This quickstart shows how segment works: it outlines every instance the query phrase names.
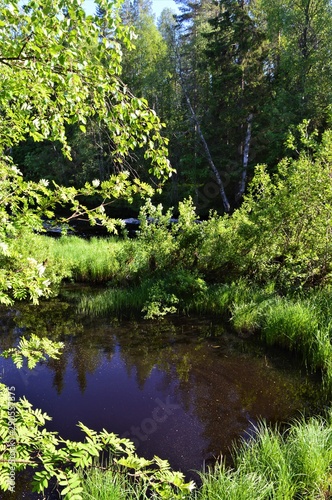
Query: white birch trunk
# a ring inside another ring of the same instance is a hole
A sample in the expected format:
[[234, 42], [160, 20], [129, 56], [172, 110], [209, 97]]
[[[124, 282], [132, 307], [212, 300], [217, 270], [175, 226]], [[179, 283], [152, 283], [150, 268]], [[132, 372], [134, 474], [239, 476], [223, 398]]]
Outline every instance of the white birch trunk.
[[195, 112], [192, 106], [188, 95], [185, 89], [183, 83], [182, 86], [188, 108], [191, 114], [193, 120], [196, 126], [196, 130], [203, 146], [205, 153], [207, 159], [210, 167], [214, 174], [219, 190], [225, 212], [228, 213], [230, 210], [230, 205], [224, 189], [224, 186], [218, 170], [215, 165], [213, 161], [212, 157], [205, 139], [200, 127], [200, 125]]
[[236, 196], [236, 200], [240, 200], [242, 197], [245, 191], [247, 179], [248, 166], [250, 146], [251, 140], [251, 127], [254, 114], [250, 113], [247, 119], [247, 128], [244, 145], [243, 153], [242, 172], [238, 192]]

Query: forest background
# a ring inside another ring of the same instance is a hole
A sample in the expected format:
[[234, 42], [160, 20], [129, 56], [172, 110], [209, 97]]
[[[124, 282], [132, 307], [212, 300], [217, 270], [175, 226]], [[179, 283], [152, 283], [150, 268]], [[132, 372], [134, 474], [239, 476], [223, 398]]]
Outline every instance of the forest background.
[[[308, 132], [317, 129], [320, 134], [330, 125], [332, 96], [330, 83], [332, 70], [331, 53], [331, 4], [327, 1], [275, 2], [263, 0], [253, 2], [223, 1], [177, 1], [180, 14], [175, 17], [170, 9], [164, 9], [156, 25], [149, 0], [126, 0], [121, 9], [121, 18], [124, 25], [134, 26], [136, 37], [134, 41], [135, 51], [123, 47], [122, 79], [134, 95], [146, 98], [166, 126], [164, 134], [169, 140], [169, 159], [175, 170], [162, 195], [158, 198], [166, 207], [177, 206], [179, 201], [191, 195], [199, 213], [204, 218], [211, 207], [220, 212], [232, 210], [239, 205], [256, 164], [265, 163], [271, 173], [285, 155], [296, 157], [296, 147], [290, 148], [287, 140], [290, 130], [294, 130], [305, 119], [310, 120]], [[47, 141], [35, 143], [31, 140], [25, 141], [13, 149], [14, 161], [28, 179], [51, 179], [60, 184], [78, 187], [95, 178], [105, 179], [120, 168], [114, 162], [112, 152], [114, 146], [112, 139], [93, 117], [87, 124], [85, 135], [77, 125], [69, 126], [67, 132], [72, 152], [72, 162], [63, 158], [60, 144]], [[146, 163], [137, 147], [124, 167], [144, 179], [148, 180]], [[129, 213], [121, 203], [116, 215], [137, 214], [138, 204], [131, 205]]]
[[[272, 1], [178, 1], [180, 15], [164, 9], [156, 26], [149, 1], [101, 2], [95, 18], [85, 16], [79, 1], [32, 0], [22, 7], [14, 0], [0, 3], [0, 49], [1, 57], [0, 106], [3, 117], [0, 123], [0, 253], [0, 302], [8, 306], [20, 299], [37, 300], [57, 294], [63, 279], [109, 284], [99, 304], [86, 302], [85, 308], [108, 314], [128, 310], [153, 318], [173, 312], [195, 312], [224, 315], [236, 331], [246, 334], [259, 333], [264, 341], [294, 350], [311, 371], [320, 371], [327, 398], [332, 388], [331, 305], [332, 257], [331, 219], [332, 191], [331, 77], [332, 9], [329, 0]], [[40, 430], [46, 418], [22, 400], [15, 405], [21, 416], [18, 428], [25, 439], [16, 441], [21, 470], [32, 460], [44, 469], [35, 475], [35, 488], [42, 492], [54, 475], [69, 496], [82, 488], [73, 466], [89, 466], [104, 444], [111, 444], [129, 455], [129, 469], [136, 465], [132, 444], [84, 429], [93, 447], [70, 442], [66, 444]], [[67, 221], [86, 215], [90, 222], [114, 231], [118, 223], [111, 218], [140, 214], [141, 225], [137, 239], [84, 241], [74, 237], [55, 241], [41, 235], [45, 219], [53, 219], [59, 208], [67, 209]], [[313, 478], [313, 474], [295, 471], [287, 483], [292, 494], [281, 493], [279, 476], [271, 483], [269, 470], [265, 478], [276, 494], [265, 498], [293, 498], [296, 488], [305, 499], [309, 488], [324, 495], [330, 489], [331, 427], [329, 423], [326, 461], [314, 484], [295, 483], [299, 477]], [[8, 464], [8, 390], [1, 385], [2, 488], [7, 488], [10, 471]], [[21, 363], [23, 351], [37, 362], [43, 346], [31, 336], [10, 353]], [[174, 499], [173, 486], [189, 494], [191, 486], [175, 475], [170, 482], [162, 475], [162, 487]], [[171, 206], [179, 222], [170, 226]], [[33, 433], [26, 432], [33, 418]]]

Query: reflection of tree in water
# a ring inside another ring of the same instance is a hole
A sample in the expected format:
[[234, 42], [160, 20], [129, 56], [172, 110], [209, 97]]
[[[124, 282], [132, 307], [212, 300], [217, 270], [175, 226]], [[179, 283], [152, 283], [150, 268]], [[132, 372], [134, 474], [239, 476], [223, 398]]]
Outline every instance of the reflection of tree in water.
[[182, 406], [183, 410], [201, 423], [204, 442], [210, 443], [205, 450], [206, 455], [216, 454], [221, 450], [225, 451], [232, 441], [250, 427], [249, 420], [262, 416], [271, 421], [282, 419], [292, 416], [297, 408], [303, 408], [306, 396], [302, 380], [293, 372], [278, 372], [273, 369], [273, 361], [267, 366], [264, 359], [241, 354], [246, 341], [238, 340], [235, 346], [234, 337], [224, 334], [216, 340], [213, 335], [215, 328], [210, 321], [194, 318], [153, 321], [134, 321], [120, 322], [108, 319], [90, 319], [77, 315], [74, 305], [60, 300], [42, 303], [39, 307], [21, 304], [8, 317], [8, 311], [3, 310], [0, 322], [0, 328], [4, 334], [0, 336], [0, 347], [4, 349], [13, 346], [21, 334], [35, 333], [53, 340], [65, 341], [66, 345], [62, 355], [58, 360], [49, 360], [46, 365], [54, 374], [53, 383], [59, 394], [63, 390], [66, 371], [70, 360], [82, 393], [86, 387], [88, 374], [94, 373], [103, 361], [112, 359], [116, 346], [120, 348], [121, 356], [129, 375], [134, 374], [141, 390], [156, 366], [164, 375], [159, 379], [157, 389], [164, 394], [171, 394]]
[[102, 358], [102, 354], [98, 348], [85, 347], [82, 343], [76, 344], [73, 346], [72, 355], [72, 367], [76, 370], [77, 374], [77, 378], [78, 384], [83, 393], [86, 388], [87, 383], [86, 378], [87, 374], [91, 374], [95, 372], [101, 362]]
[[189, 400], [194, 413], [203, 424], [203, 435], [209, 444], [205, 452], [207, 457], [214, 456], [227, 452], [233, 442], [241, 436], [245, 438], [252, 434], [254, 426], [258, 419], [264, 418], [271, 423], [279, 421], [284, 421], [298, 415], [298, 409], [303, 410], [310, 395], [306, 392], [309, 387], [313, 388], [313, 384], [304, 381], [297, 370], [281, 371], [267, 366], [264, 359], [250, 356], [229, 354], [222, 352], [211, 351], [211, 346], [206, 346], [192, 362], [189, 381], [180, 380], [178, 398], [184, 397], [187, 408]]
[[62, 352], [62, 353], [58, 359], [50, 359], [47, 364], [49, 369], [54, 372], [53, 387], [55, 387], [58, 395], [61, 394], [64, 388], [64, 377], [69, 359], [69, 350], [66, 344]]
[[63, 384], [63, 379], [69, 358], [71, 361], [71, 365], [75, 372], [78, 384], [82, 393], [85, 391], [87, 383], [87, 375], [92, 374], [97, 370], [103, 359], [110, 361], [113, 357], [115, 346], [114, 337], [111, 330], [105, 325], [102, 327], [98, 325], [91, 325], [85, 327], [82, 332], [71, 339], [70, 343], [66, 343], [63, 355], [59, 360], [50, 360], [48, 366], [55, 371], [54, 384], [58, 389], [58, 381]]
[[121, 355], [126, 364], [129, 373], [135, 373], [140, 387], [143, 387], [154, 367], [160, 369], [164, 374], [157, 388], [166, 395], [172, 385], [174, 392], [173, 396], [192, 417], [199, 420], [202, 425], [204, 441], [209, 443], [205, 451], [206, 457], [215, 456], [228, 450], [234, 440], [251, 432], [254, 424], [262, 417], [271, 423], [293, 417], [299, 409], [303, 409], [309, 396], [307, 390], [314, 385], [306, 382], [297, 369], [285, 371], [274, 369], [272, 360], [267, 364], [264, 356], [257, 357], [252, 355], [247, 341], [243, 339], [234, 340], [233, 336], [225, 334], [222, 338], [206, 341], [198, 325], [189, 338], [180, 326], [166, 320], [162, 324], [158, 323], [148, 325], [136, 324], [122, 332], [116, 332], [118, 342], [121, 347]]
[[17, 327], [22, 328], [28, 333], [34, 333], [41, 337], [47, 337], [53, 340], [58, 340], [62, 337], [69, 335], [75, 335], [83, 331], [82, 318], [78, 317], [73, 304], [57, 299], [51, 300], [42, 302], [37, 306], [32, 304], [18, 303], [15, 307], [19, 312], [14, 320]]
[[[64, 378], [70, 357], [72, 361], [72, 365], [77, 374], [77, 378], [80, 389], [84, 391], [86, 384], [86, 374], [94, 372], [100, 363], [103, 355], [110, 360], [114, 349], [113, 337], [108, 335], [104, 328], [84, 328], [83, 322], [84, 318], [77, 317], [75, 307], [70, 303], [55, 299], [36, 305], [20, 303], [8, 315], [8, 309], [0, 311], [1, 317], [0, 326], [5, 334], [0, 336], [0, 348], [4, 350], [14, 346], [23, 334], [28, 338], [32, 332], [41, 337], [46, 337], [51, 340], [60, 340], [65, 342], [65, 347], [59, 359], [55, 360], [49, 359], [47, 363], [48, 368], [54, 372], [53, 384], [60, 395], [64, 387]], [[104, 347], [103, 353], [99, 345]]]
[[19, 339], [25, 332], [25, 328], [22, 328], [17, 325], [18, 316], [21, 314], [19, 310], [2, 306], [0, 308], [0, 351], [6, 350], [16, 345]]
[[168, 374], [172, 374], [174, 379], [174, 367], [177, 374], [176, 378], [187, 377], [190, 367], [190, 362], [187, 355], [183, 355], [178, 350], [177, 337], [178, 333], [178, 329], [175, 324], [164, 319], [162, 322], [132, 322], [124, 328], [116, 330], [117, 340], [121, 350], [121, 357], [125, 363], [128, 374], [136, 373], [137, 383], [142, 390], [145, 383], [148, 379], [153, 369], [156, 367]]

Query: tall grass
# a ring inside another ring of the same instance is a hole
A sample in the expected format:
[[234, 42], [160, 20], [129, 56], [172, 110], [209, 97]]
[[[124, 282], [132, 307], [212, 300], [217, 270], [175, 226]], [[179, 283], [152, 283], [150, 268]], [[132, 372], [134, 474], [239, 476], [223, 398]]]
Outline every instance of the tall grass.
[[308, 356], [314, 343], [314, 333], [317, 331], [319, 323], [315, 310], [308, 304], [298, 301], [295, 302], [281, 298], [276, 298], [270, 306], [265, 311], [262, 321], [262, 335], [268, 344], [273, 344], [277, 340], [279, 344], [293, 350], [300, 346], [304, 355]]
[[272, 484], [266, 483], [263, 477], [260, 473], [244, 473], [241, 468], [234, 470], [227, 469], [224, 465], [218, 465], [214, 470], [201, 475], [203, 484], [195, 496], [196, 500], [262, 500], [273, 497], [269, 496], [272, 491]]
[[309, 370], [314, 371], [320, 369], [323, 374], [323, 381], [329, 393], [332, 389], [332, 349], [331, 342], [332, 322], [331, 318], [332, 310], [332, 293], [326, 290], [314, 290], [294, 296], [280, 297], [272, 288], [260, 289], [247, 285], [240, 281], [239, 291], [232, 296], [233, 300], [229, 307], [231, 314], [231, 322], [234, 329], [239, 332], [259, 333], [263, 341], [270, 345], [279, 345], [297, 353], [303, 360]]
[[83, 500], [144, 500], [144, 498], [148, 498], [146, 486], [137, 482], [135, 484], [124, 474], [110, 469], [103, 471], [98, 468], [93, 468], [83, 473], [81, 473], [84, 478], [82, 496]]
[[[255, 435], [234, 447], [233, 452], [234, 468], [228, 467], [226, 463], [221, 461], [207, 471], [200, 474], [202, 485], [190, 494], [183, 493], [181, 498], [189, 500], [312, 500], [330, 498], [332, 483], [331, 467], [332, 463], [332, 413], [325, 418], [315, 417], [308, 420], [302, 418], [295, 421], [282, 433], [278, 427], [271, 429], [263, 422], [258, 425]], [[152, 497], [146, 485], [138, 480], [134, 481], [119, 470], [110, 470], [104, 471], [94, 468], [84, 473], [83, 490], [83, 500], [120, 500], [145, 500], [149, 498], [169, 500], [175, 500], [171, 493], [160, 496], [154, 492]]]
[[294, 422], [287, 431], [282, 433], [277, 429], [269, 429], [265, 423], [261, 423], [258, 427], [256, 436], [248, 441], [243, 441], [241, 445], [234, 449], [235, 469], [227, 469], [225, 464], [219, 464], [209, 473], [201, 475], [203, 485], [196, 495], [196, 500], [232, 500], [253, 499], [286, 500], [301, 499], [306, 500], [330, 497], [332, 482], [331, 470], [332, 462], [332, 434], [331, 415], [327, 420], [317, 417], [307, 420], [301, 419]]
[[120, 270], [120, 256], [125, 253], [124, 248], [126, 242], [122, 240], [114, 238], [101, 239], [99, 238], [93, 238], [89, 240], [85, 240], [74, 236], [62, 237], [54, 242], [53, 250], [53, 255], [55, 259], [66, 262], [68, 268], [71, 276], [75, 281], [84, 282], [88, 281], [90, 282], [99, 283], [111, 280], [117, 276]]
[[142, 285], [128, 289], [129, 288], [115, 288], [108, 289], [94, 296], [83, 296], [78, 306], [79, 312], [94, 317], [102, 316], [111, 314], [118, 315], [125, 312], [128, 313], [140, 313], [144, 305], [147, 301], [149, 297], [149, 284], [145, 281]]
[[265, 484], [269, 484], [272, 491], [272, 498], [283, 500], [290, 500], [294, 497], [296, 490], [296, 478], [292, 468], [292, 464], [288, 461], [283, 436], [276, 431], [269, 429], [264, 423], [259, 426], [256, 438], [247, 444], [245, 441], [236, 453], [235, 461], [236, 465], [244, 475], [251, 474], [259, 472]]

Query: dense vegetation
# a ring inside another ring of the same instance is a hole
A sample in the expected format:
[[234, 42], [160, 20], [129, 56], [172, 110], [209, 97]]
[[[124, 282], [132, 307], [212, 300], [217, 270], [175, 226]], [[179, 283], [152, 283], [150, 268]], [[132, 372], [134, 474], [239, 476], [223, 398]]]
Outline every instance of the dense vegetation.
[[[281, 159], [287, 155], [296, 156], [296, 151], [289, 149], [288, 134], [305, 120], [310, 120], [308, 131], [318, 130], [320, 135], [330, 125], [332, 97], [330, 82], [332, 74], [331, 51], [332, 10], [329, 0], [303, 0], [295, 5], [289, 0], [280, 3], [270, 0], [239, 2], [235, 0], [194, 0], [176, 0], [181, 13], [174, 18], [170, 9], [164, 10], [156, 25], [149, 0], [124, 0], [119, 13], [123, 27], [134, 27], [135, 35], [131, 41], [135, 48], [122, 44], [122, 79], [136, 96], [144, 97], [166, 125], [164, 133], [169, 140], [169, 159], [176, 170], [160, 198], [165, 207], [176, 206], [178, 202], [191, 196], [200, 214], [206, 216], [211, 207], [220, 213], [229, 206], [232, 211], [240, 202], [257, 163], [264, 163], [272, 173]], [[98, 120], [89, 116], [84, 124], [86, 135], [73, 123], [65, 129], [72, 152], [72, 161], [63, 160], [60, 145], [49, 140], [35, 143], [31, 140], [22, 142], [13, 151], [15, 162], [30, 180], [54, 179], [60, 184], [79, 186], [96, 178], [105, 179], [121, 167], [113, 158], [117, 145], [114, 135]], [[146, 181], [147, 163], [140, 148], [135, 147], [124, 166]], [[98, 13], [105, 38], [111, 39], [112, 32], [102, 7]]]
[[[332, 259], [331, 214], [332, 201], [331, 62], [331, 4], [322, 0], [276, 3], [269, 0], [251, 2], [179, 0], [181, 15], [174, 17], [166, 9], [155, 26], [148, 1], [99, 2], [96, 16], [87, 16], [78, 1], [31, 0], [23, 5], [13, 0], [0, 3], [0, 105], [2, 117], [0, 128], [0, 302], [10, 306], [16, 300], [37, 300], [55, 295], [66, 280], [85, 281], [108, 285], [92, 300], [84, 299], [79, 307], [91, 313], [142, 314], [148, 318], [162, 318], [165, 314], [193, 312], [223, 315], [237, 332], [260, 335], [267, 344], [279, 344], [300, 355], [309, 370], [320, 372], [328, 400], [332, 389], [331, 314]], [[223, 462], [202, 478], [202, 488], [197, 492], [163, 460], [146, 461], [136, 456], [132, 443], [106, 432], [99, 434], [80, 425], [87, 438], [84, 443], [66, 441], [42, 428], [48, 417], [24, 400], [12, 403], [10, 388], [0, 385], [0, 489], [11, 489], [11, 443], [15, 444], [15, 470], [38, 466], [34, 476], [34, 490], [43, 491], [54, 477], [66, 499], [95, 498], [110, 498], [112, 488], [114, 498], [247, 498], [323, 498], [330, 494], [332, 453], [331, 416], [294, 423], [285, 433], [260, 426], [256, 437], [235, 452], [234, 469], [228, 469]], [[111, 217], [113, 206], [139, 209], [140, 226], [136, 238], [130, 239], [123, 228], [121, 238], [83, 240], [73, 235], [54, 240], [43, 235], [45, 218], [53, 220], [62, 213], [61, 223], [84, 218], [111, 231], [120, 230], [121, 223]], [[11, 355], [19, 367], [25, 355], [31, 367], [45, 354], [55, 357], [61, 355], [61, 347], [31, 336], [5, 355]], [[110, 452], [110, 470], [105, 474], [89, 468], [104, 448]], [[135, 470], [136, 483], [125, 473]], [[14, 414], [16, 429], [14, 439], [11, 427]], [[177, 223], [170, 222], [174, 207]], [[172, 167], [167, 158], [167, 143]]]

